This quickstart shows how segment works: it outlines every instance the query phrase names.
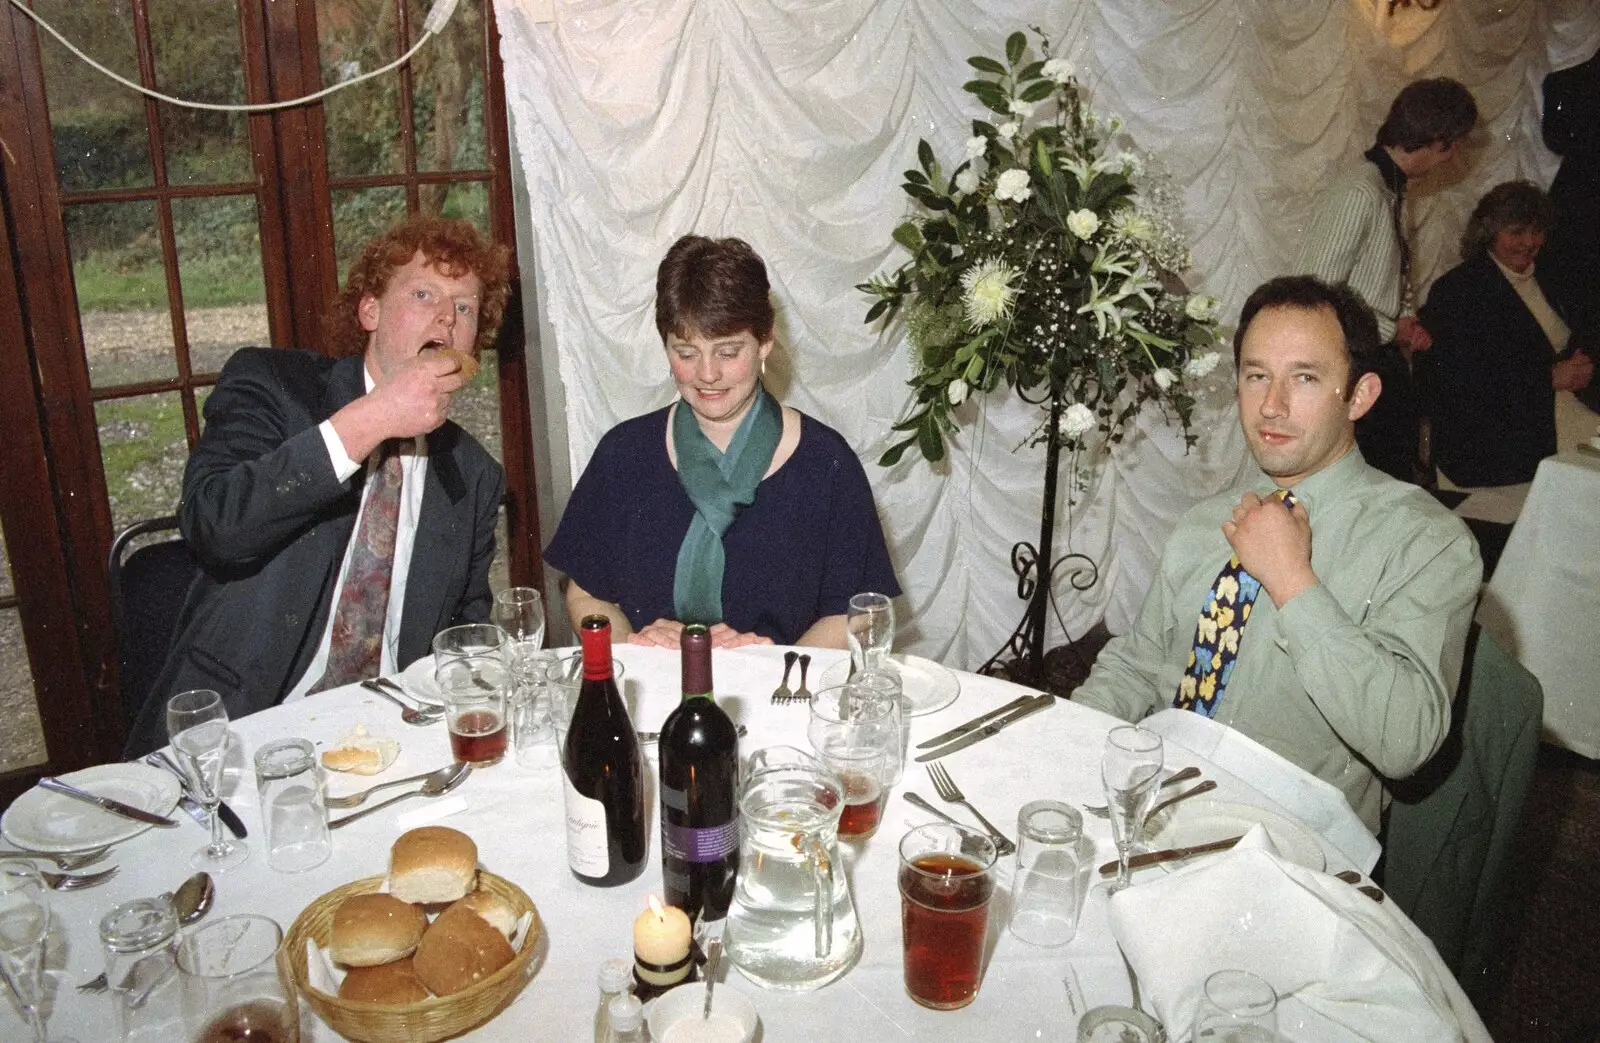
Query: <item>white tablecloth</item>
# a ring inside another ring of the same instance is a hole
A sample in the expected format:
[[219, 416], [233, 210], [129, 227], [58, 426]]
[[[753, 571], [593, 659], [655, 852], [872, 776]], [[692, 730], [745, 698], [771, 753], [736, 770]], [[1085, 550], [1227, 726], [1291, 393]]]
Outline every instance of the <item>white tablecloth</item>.
[[[754, 998], [764, 1022], [764, 1043], [844, 1039], [1073, 1040], [1077, 1021], [1064, 982], [1075, 972], [1089, 1006], [1130, 1001], [1128, 974], [1109, 931], [1104, 890], [1091, 891], [1076, 940], [1061, 951], [1032, 949], [1003, 931], [1005, 896], [996, 894], [987, 969], [977, 1001], [960, 1011], [938, 1013], [915, 1005], [903, 990], [896, 843], [907, 826], [929, 820], [902, 800], [907, 787], [934, 798], [920, 766], [912, 765], [891, 799], [879, 834], [844, 854], [866, 940], [862, 961], [846, 977], [816, 993], [764, 993], [731, 971], [728, 980]], [[508, 762], [475, 773], [458, 791], [466, 808], [440, 821], [475, 837], [482, 865], [520, 884], [538, 905], [549, 939], [548, 952], [530, 983], [506, 1012], [467, 1038], [483, 1041], [577, 1043], [589, 1039], [601, 959], [631, 954], [631, 920], [662, 884], [655, 839], [648, 869], [633, 885], [597, 890], [578, 883], [566, 869], [562, 800], [557, 770], [529, 771]], [[297, 734], [323, 746], [359, 722], [404, 742], [398, 762], [377, 780], [336, 775], [330, 788], [334, 793], [436, 767], [449, 760], [445, 729], [403, 726], [392, 704], [358, 688], [344, 688], [237, 721], [231, 802], [251, 829], [251, 857], [242, 867], [219, 876], [215, 916], [248, 911], [268, 914], [287, 927], [312, 897], [356, 878], [384, 872], [399, 816], [429, 808], [425, 800], [406, 801], [334, 833], [335, 857], [301, 876], [273, 873], [262, 856], [259, 808], [245, 767], [254, 748], [271, 738]], [[1095, 711], [1059, 701], [1023, 724], [943, 760], [973, 802], [1011, 835], [1019, 807], [1029, 799], [1052, 797], [1076, 803], [1102, 802], [1098, 766], [1105, 733], [1116, 721]], [[115, 850], [120, 876], [96, 889], [57, 896], [58, 927], [49, 947], [52, 1033], [90, 1043], [116, 1038], [110, 997], [77, 995], [70, 986], [103, 970], [96, 934], [97, 918], [118, 902], [171, 889], [188, 874], [187, 859], [205, 836], [185, 817], [178, 831], [150, 831]], [[744, 751], [782, 741], [804, 746], [804, 706], [771, 707], [782, 648], [716, 652], [714, 666], [721, 703], [751, 730]], [[626, 693], [639, 728], [656, 728], [678, 699], [678, 655], [625, 646], [616, 653], [627, 668]], [[950, 708], [913, 721], [913, 744], [1017, 696], [1016, 685], [961, 673], [962, 695]], [[1261, 794], [1176, 747], [1172, 766], [1197, 763], [1220, 784], [1216, 798], [1272, 806]], [[1084, 816], [1099, 861], [1115, 856], [1107, 822]], [[0, 1003], [0, 1039], [23, 1039], [25, 1033], [10, 1005]], [[1452, 1002], [1466, 1011], [1472, 1038], [1487, 1038], [1452, 978]], [[307, 1010], [308, 1039], [333, 1040], [334, 1034]], [[817, 653], [811, 679], [843, 653]], [[1328, 846], [1329, 871], [1347, 863]], [[1009, 885], [1010, 864], [1002, 860], [1001, 886]]]
[[1544, 690], [1544, 738], [1591, 758], [1600, 758], [1600, 596], [1600, 453], [1575, 449], [1542, 461], [1481, 603], [1477, 619], [1496, 639], [1540, 680]]

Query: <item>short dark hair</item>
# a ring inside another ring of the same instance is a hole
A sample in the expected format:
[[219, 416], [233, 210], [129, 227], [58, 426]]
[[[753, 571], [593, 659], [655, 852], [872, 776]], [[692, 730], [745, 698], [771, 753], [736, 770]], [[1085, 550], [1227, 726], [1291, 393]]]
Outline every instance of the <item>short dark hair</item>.
[[1235, 368], [1239, 365], [1243, 340], [1250, 325], [1260, 311], [1270, 308], [1293, 308], [1303, 310], [1330, 309], [1338, 320], [1350, 365], [1347, 386], [1351, 388], [1362, 375], [1376, 370], [1381, 348], [1380, 336], [1373, 311], [1347, 283], [1332, 285], [1310, 275], [1292, 275], [1274, 278], [1256, 288], [1245, 302], [1233, 340]]
[[369, 335], [361, 326], [358, 307], [365, 296], [382, 297], [394, 272], [409, 263], [420, 252], [431, 266], [452, 279], [476, 274], [481, 283], [477, 337], [473, 349], [480, 352], [492, 343], [501, 322], [509, 294], [510, 248], [492, 242], [468, 221], [415, 214], [364, 244], [324, 322], [329, 353], [342, 357], [363, 352]]
[[1489, 249], [1498, 233], [1509, 228], [1527, 226], [1546, 233], [1553, 225], [1554, 209], [1546, 194], [1530, 181], [1515, 180], [1495, 185], [1479, 200], [1463, 232], [1460, 245], [1462, 259], [1468, 260], [1481, 255]]
[[1468, 137], [1477, 121], [1478, 112], [1474, 98], [1468, 89], [1454, 79], [1442, 78], [1417, 80], [1403, 88], [1394, 100], [1387, 116], [1377, 133], [1377, 145], [1384, 147], [1396, 147], [1410, 151], [1441, 143], [1447, 145]]
[[683, 338], [695, 333], [710, 337], [727, 336], [749, 330], [759, 342], [770, 339], [775, 321], [765, 263], [747, 243], [737, 238], [714, 239], [686, 234], [671, 246], [658, 268], [655, 311], [656, 326], [664, 344], [671, 333]]

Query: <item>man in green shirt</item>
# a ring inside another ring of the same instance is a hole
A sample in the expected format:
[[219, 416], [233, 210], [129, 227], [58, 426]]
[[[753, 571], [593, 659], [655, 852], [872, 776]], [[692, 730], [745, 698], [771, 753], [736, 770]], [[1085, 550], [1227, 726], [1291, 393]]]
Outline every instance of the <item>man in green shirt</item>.
[[1199, 503], [1179, 521], [1133, 630], [1108, 643], [1074, 700], [1133, 722], [1174, 704], [1200, 712], [1245, 734], [1340, 789], [1373, 833], [1378, 832], [1385, 779], [1407, 777], [1430, 758], [1446, 736], [1468, 628], [1483, 569], [1468, 528], [1426, 493], [1367, 466], [1355, 444], [1354, 424], [1380, 396], [1381, 380], [1370, 368], [1380, 346], [1373, 313], [1348, 286], [1332, 287], [1310, 276], [1289, 276], [1263, 283], [1245, 303], [1234, 343], [1240, 423], [1261, 472], [1248, 486]]

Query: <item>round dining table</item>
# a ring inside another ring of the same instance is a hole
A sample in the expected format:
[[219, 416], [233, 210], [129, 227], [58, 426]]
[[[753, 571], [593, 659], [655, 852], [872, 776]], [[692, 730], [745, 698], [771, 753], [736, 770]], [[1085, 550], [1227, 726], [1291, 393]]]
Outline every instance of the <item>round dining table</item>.
[[[463, 1038], [479, 1041], [582, 1043], [591, 1038], [600, 964], [609, 957], [630, 956], [632, 921], [662, 885], [653, 779], [649, 804], [651, 849], [644, 873], [632, 883], [607, 889], [586, 886], [568, 872], [560, 767], [523, 767], [511, 757], [477, 771], [445, 797], [408, 799], [333, 832], [333, 856], [315, 869], [291, 875], [269, 868], [251, 761], [254, 750], [269, 740], [295, 735], [325, 749], [357, 725], [401, 742], [398, 759], [378, 777], [329, 773], [328, 790], [335, 795], [442, 766], [451, 760], [445, 725], [407, 726], [393, 703], [358, 686], [348, 686], [236, 720], [224, 785], [224, 796], [249, 827], [250, 856], [241, 866], [217, 875], [214, 918], [239, 913], [266, 914], [287, 928], [310, 901], [343, 883], [386, 872], [391, 842], [408, 827], [432, 822], [465, 831], [476, 841], [481, 866], [517, 883], [537, 904], [543, 932], [528, 984], [504, 1011]], [[763, 1043], [827, 1040], [1075, 1040], [1079, 1017], [1089, 1007], [1132, 1002], [1131, 976], [1111, 932], [1105, 887], [1088, 892], [1075, 940], [1060, 949], [1041, 949], [1021, 942], [1005, 929], [1012, 859], [1000, 860], [980, 992], [967, 1008], [940, 1012], [914, 1004], [903, 987], [897, 843], [908, 828], [933, 819], [904, 800], [908, 791], [939, 804], [923, 765], [909, 760], [873, 837], [840, 845], [864, 937], [861, 961], [840, 980], [814, 992], [764, 991], [729, 969], [726, 982], [752, 998], [761, 1016]], [[100, 917], [119, 902], [172, 890], [189, 874], [188, 858], [206, 838], [201, 826], [174, 810], [179, 827], [151, 829], [114, 847], [107, 861], [121, 871], [103, 886], [53, 896], [54, 925], [47, 949], [47, 1015], [51, 1035], [92, 1043], [118, 1038], [113, 995], [80, 994], [73, 987], [105, 969], [96, 930]], [[1014, 840], [1018, 810], [1028, 801], [1049, 797], [1076, 805], [1104, 803], [1099, 764], [1107, 732], [1119, 721], [1060, 698], [1047, 708], [940, 761], [977, 808]], [[804, 703], [773, 704], [772, 694], [784, 672], [782, 646], [716, 651], [713, 658], [718, 702], [749, 731], [740, 753], [779, 743], [805, 748], [808, 711]], [[625, 668], [624, 693], [638, 729], [656, 729], [680, 699], [678, 652], [622, 645], [614, 653]], [[953, 704], [910, 721], [912, 746], [1026, 692], [1000, 679], [954, 671], [961, 690]], [[1211, 797], [1281, 811], [1269, 798], [1180, 747], [1169, 745], [1167, 767], [1196, 766], [1219, 787]], [[1116, 857], [1108, 822], [1085, 813], [1083, 826], [1097, 863]], [[0, 1040], [27, 1038], [14, 1004], [0, 1004]], [[303, 1039], [318, 1041], [340, 1038], [303, 1004]], [[810, 687], [846, 653], [811, 649]], [[1349, 866], [1343, 855], [1321, 839], [1329, 873]], [[940, 804], [958, 820], [972, 821], [963, 808]], [[649, 772], [656, 770], [654, 745], [648, 745]]]

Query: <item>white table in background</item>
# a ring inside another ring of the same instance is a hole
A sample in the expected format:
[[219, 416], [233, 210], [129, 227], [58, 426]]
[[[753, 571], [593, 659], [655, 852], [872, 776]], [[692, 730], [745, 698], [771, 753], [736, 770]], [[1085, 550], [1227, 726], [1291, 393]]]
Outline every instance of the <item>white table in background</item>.
[[[954, 1012], [935, 1012], [912, 1003], [903, 990], [896, 845], [906, 827], [930, 820], [903, 801], [906, 788], [934, 797], [920, 765], [912, 765], [890, 800], [878, 835], [844, 850], [865, 940], [863, 959], [845, 978], [817, 992], [791, 994], [761, 991], [732, 971], [728, 980], [754, 998], [763, 1019], [763, 1043], [839, 1040], [1071, 1041], [1076, 1028], [1063, 981], [1075, 970], [1090, 1006], [1130, 1002], [1129, 978], [1108, 926], [1105, 891], [1091, 891], [1075, 942], [1059, 951], [1031, 948], [1003, 931], [1005, 895], [997, 892], [985, 978], [974, 1004]], [[632, 920], [661, 882], [653, 811], [650, 861], [639, 881], [609, 890], [578, 884], [566, 867], [562, 793], [556, 768], [529, 771], [508, 763], [475, 772], [457, 792], [466, 807], [440, 821], [474, 837], [483, 866], [518, 883], [538, 905], [549, 942], [537, 972], [509, 1009], [463, 1039], [512, 1043], [577, 1043], [589, 1039], [600, 960], [630, 954]], [[445, 730], [403, 726], [392, 704], [354, 686], [250, 716], [233, 724], [241, 748], [230, 758], [231, 802], [252, 830], [250, 861], [219, 877], [214, 917], [243, 912], [264, 913], [287, 927], [313, 897], [354, 879], [384, 872], [398, 817], [428, 807], [423, 800], [408, 801], [335, 832], [333, 859], [308, 873], [287, 876], [268, 869], [262, 852], [259, 808], [245, 766], [253, 749], [269, 739], [295, 734], [324, 746], [359, 722], [404, 742], [398, 762], [376, 780], [336, 775], [330, 788], [336, 793], [437, 767], [449, 759]], [[1059, 701], [1027, 722], [943, 760], [973, 802], [1010, 834], [1021, 804], [1042, 797], [1102, 803], [1099, 763], [1105, 734], [1117, 721], [1096, 711]], [[188, 874], [187, 858], [204, 839], [201, 829], [182, 815], [178, 831], [149, 831], [114, 850], [119, 877], [95, 889], [57, 896], [58, 927], [48, 950], [53, 992], [48, 1028], [56, 1035], [92, 1043], [116, 1038], [111, 998], [78, 995], [71, 987], [104, 969], [95, 930], [99, 916], [118, 902], [171, 889]], [[720, 702], [750, 730], [743, 750], [783, 742], [804, 746], [805, 706], [770, 706], [769, 696], [782, 671], [780, 647], [715, 653], [714, 666]], [[679, 656], [656, 649], [621, 647], [616, 655], [627, 667], [626, 693], [640, 728], [655, 728], [678, 701]], [[912, 722], [913, 744], [1015, 697], [1021, 689], [1000, 680], [961, 673], [962, 696], [947, 709]], [[1220, 784], [1215, 797], [1277, 808], [1261, 794], [1176, 747], [1173, 767], [1195, 762]], [[1107, 822], [1085, 815], [1098, 862], [1115, 856]], [[0, 1039], [23, 1039], [25, 1031], [10, 1004], [0, 1004]], [[307, 1040], [338, 1038], [307, 1009]], [[815, 651], [812, 678], [844, 654]], [[1326, 848], [1330, 871], [1345, 866], [1340, 855]], [[1001, 887], [1009, 886], [1010, 861], [1002, 860]]]

